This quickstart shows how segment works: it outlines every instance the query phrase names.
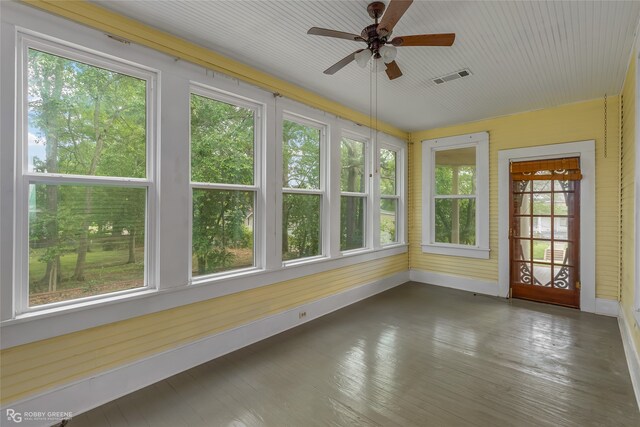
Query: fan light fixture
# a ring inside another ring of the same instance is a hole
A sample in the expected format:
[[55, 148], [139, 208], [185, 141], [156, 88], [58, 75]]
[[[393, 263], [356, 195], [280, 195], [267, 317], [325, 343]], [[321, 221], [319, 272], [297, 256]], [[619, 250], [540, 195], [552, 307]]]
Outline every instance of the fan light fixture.
[[367, 49], [363, 49], [363, 50], [355, 54], [355, 60], [358, 65], [362, 68], [366, 67], [372, 55], [371, 51]]
[[385, 64], [386, 62], [387, 64], [391, 62], [396, 58], [397, 52], [397, 48], [393, 46], [385, 45], [384, 45], [380, 47], [379, 52]]

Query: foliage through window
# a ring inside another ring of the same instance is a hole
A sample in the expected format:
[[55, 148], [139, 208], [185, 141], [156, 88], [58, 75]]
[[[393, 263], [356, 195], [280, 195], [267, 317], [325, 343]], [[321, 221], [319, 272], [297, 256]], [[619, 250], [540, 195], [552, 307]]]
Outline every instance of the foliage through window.
[[399, 196], [397, 178], [397, 167], [398, 157], [397, 152], [389, 149], [381, 148], [379, 156], [380, 190], [380, 243], [384, 245], [398, 242], [397, 227], [398, 210]]
[[25, 87], [27, 102], [26, 133], [28, 137], [23, 146], [26, 157], [26, 167], [23, 173], [28, 196], [28, 307], [141, 287], [145, 285], [146, 206], [149, 183], [147, 172], [147, 103], [148, 79], [113, 71], [70, 58], [30, 47], [27, 50]]
[[192, 276], [199, 276], [254, 266], [254, 229], [256, 200], [255, 171], [255, 143], [256, 109], [217, 100], [200, 94], [191, 94], [191, 144], [192, 218]]
[[321, 182], [321, 148], [322, 130], [316, 127], [299, 123], [292, 120], [283, 120], [283, 139], [282, 162], [283, 177], [282, 228], [282, 257], [283, 261], [315, 256], [322, 254], [322, 246], [321, 231], [323, 192]]
[[476, 150], [474, 146], [456, 149], [435, 151], [435, 183], [436, 187], [435, 202], [435, 242], [468, 245], [476, 245], [476, 228], [475, 224], [476, 212], [475, 187], [476, 177]]
[[423, 141], [423, 239], [422, 248], [425, 252], [487, 259], [489, 255], [488, 193], [489, 179], [489, 136], [487, 132], [455, 136]]
[[366, 158], [367, 150], [364, 142], [344, 137], [341, 142], [341, 200], [340, 249], [344, 251], [366, 247], [366, 238], [365, 234], [367, 197]]

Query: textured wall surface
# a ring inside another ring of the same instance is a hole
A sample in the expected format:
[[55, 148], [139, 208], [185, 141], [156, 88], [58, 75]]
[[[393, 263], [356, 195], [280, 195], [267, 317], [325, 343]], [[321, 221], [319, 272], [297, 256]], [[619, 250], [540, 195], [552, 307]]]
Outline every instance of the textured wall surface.
[[[410, 166], [411, 227], [410, 232], [410, 268], [446, 274], [451, 274], [494, 281], [498, 280], [498, 150], [589, 140], [596, 140], [596, 224], [582, 224], [588, 226], [596, 227], [596, 292], [598, 298], [619, 299], [619, 235], [618, 231], [619, 205], [619, 96], [609, 96], [607, 103], [607, 155], [605, 159], [604, 126], [604, 99], [599, 99], [547, 109], [523, 113], [416, 133], [412, 135]], [[490, 259], [484, 260], [422, 253], [420, 245], [422, 238], [422, 169], [421, 140], [488, 131], [490, 135]]]

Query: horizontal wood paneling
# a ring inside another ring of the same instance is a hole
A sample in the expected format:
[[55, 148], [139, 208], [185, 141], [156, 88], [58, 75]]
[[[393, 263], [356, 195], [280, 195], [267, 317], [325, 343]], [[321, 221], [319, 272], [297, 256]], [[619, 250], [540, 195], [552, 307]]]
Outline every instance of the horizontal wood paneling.
[[408, 266], [408, 254], [402, 254], [340, 268], [317, 274], [172, 309], [7, 349], [0, 353], [0, 382], [2, 386], [2, 403], [10, 402], [65, 383], [122, 365], [149, 355], [181, 345], [327, 296], [407, 270]]
[[[618, 261], [619, 255], [618, 212], [619, 208], [618, 191], [618, 155], [619, 145], [618, 96], [609, 96], [607, 111], [607, 158], [604, 154], [604, 99], [599, 99], [552, 108], [420, 132], [411, 135], [412, 152], [410, 173], [412, 208], [411, 214], [410, 247], [411, 268], [434, 272], [472, 277], [494, 281], [498, 281], [498, 181], [497, 171], [499, 150], [587, 140], [596, 140], [596, 224], [583, 224], [596, 227], [596, 292], [598, 298], [618, 299]], [[422, 253], [420, 245], [422, 237], [421, 213], [422, 209], [422, 185], [421, 140], [431, 139], [478, 132], [487, 130], [490, 134], [490, 259], [484, 260]]]
[[[622, 92], [621, 107], [622, 118], [621, 125], [622, 130], [621, 143], [621, 189], [620, 193], [621, 199], [621, 255], [621, 301], [622, 309], [626, 311], [626, 318], [633, 322], [633, 315], [635, 292], [635, 268], [637, 268], [635, 258], [635, 238], [634, 209], [638, 209], [635, 197], [635, 158], [636, 142], [635, 138], [636, 96], [636, 62], [635, 57], [637, 53], [634, 49]], [[636, 327], [630, 329], [636, 348], [640, 354], [640, 329]]]

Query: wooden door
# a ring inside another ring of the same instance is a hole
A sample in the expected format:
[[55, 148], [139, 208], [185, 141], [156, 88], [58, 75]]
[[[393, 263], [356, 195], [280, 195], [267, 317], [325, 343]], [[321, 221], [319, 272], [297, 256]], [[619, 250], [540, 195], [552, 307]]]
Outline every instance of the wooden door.
[[[579, 171], [555, 170], [514, 174], [512, 165], [511, 181], [510, 214], [510, 285], [512, 297], [525, 299], [579, 308], [580, 303], [579, 252], [579, 199], [580, 175]], [[568, 159], [557, 159], [553, 161], [561, 162]]]

